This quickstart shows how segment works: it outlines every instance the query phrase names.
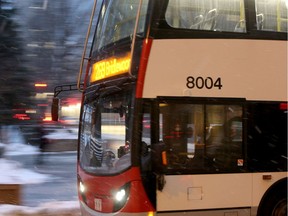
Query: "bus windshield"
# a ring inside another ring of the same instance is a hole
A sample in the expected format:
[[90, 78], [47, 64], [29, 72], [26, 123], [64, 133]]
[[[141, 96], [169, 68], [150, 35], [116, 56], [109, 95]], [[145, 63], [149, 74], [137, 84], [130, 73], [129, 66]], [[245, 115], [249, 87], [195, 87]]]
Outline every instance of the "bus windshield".
[[117, 173], [125, 169], [131, 165], [130, 148], [127, 131], [131, 128], [129, 122], [130, 108], [129, 110], [132, 96], [128, 93], [124, 94], [114, 94], [111, 96], [99, 97], [96, 101], [84, 103], [81, 124], [80, 151], [80, 163], [83, 169], [90, 173], [99, 174], [110, 174]]
[[[99, 50], [105, 46], [113, 43], [122, 39], [127, 38], [131, 41], [136, 23], [136, 19], [139, 7], [139, 0], [104, 0], [102, 9], [100, 12], [99, 21], [95, 37], [95, 41], [94, 45], [93, 50]], [[139, 20], [137, 33], [144, 33], [144, 27], [146, 16], [148, 4], [148, 0], [144, 0], [141, 6], [141, 15]]]

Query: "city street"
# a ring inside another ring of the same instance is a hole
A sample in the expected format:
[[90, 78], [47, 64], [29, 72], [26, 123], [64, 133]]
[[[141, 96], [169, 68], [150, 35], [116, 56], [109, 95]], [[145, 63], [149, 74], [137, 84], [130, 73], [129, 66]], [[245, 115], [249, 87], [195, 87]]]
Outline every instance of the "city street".
[[288, 135], [288, 79], [288, 0], [149, 0], [145, 1], [119, 0], [0, 0], [0, 216], [154, 216], [159, 215], [180, 216], [287, 216], [288, 190]]
[[38, 155], [26, 155], [8, 156], [10, 160], [18, 161], [24, 166], [22, 167], [42, 174], [49, 175], [48, 181], [43, 183], [37, 184], [24, 184], [22, 191], [22, 205], [34, 207], [44, 203], [56, 201], [77, 201], [76, 166], [76, 152], [68, 152], [66, 153], [46, 153], [41, 156], [42, 162], [41, 164], [37, 163], [37, 159]]

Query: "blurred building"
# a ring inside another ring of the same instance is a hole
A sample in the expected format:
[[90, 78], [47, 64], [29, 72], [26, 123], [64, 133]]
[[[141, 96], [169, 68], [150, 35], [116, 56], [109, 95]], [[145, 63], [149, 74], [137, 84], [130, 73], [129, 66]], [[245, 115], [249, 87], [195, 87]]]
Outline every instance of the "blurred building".
[[[63, 0], [59, 1], [51, 0], [0, 0], [0, 52], [1, 62], [5, 61], [6, 66], [0, 67], [0, 82], [5, 83], [4, 87], [0, 90], [0, 101], [2, 98], [2, 103], [0, 103], [0, 112], [10, 112], [12, 109], [12, 113], [6, 116], [12, 115], [13, 119], [21, 121], [29, 120], [33, 116], [39, 119], [49, 119], [51, 103], [54, 87], [63, 84], [67, 84], [76, 83], [86, 34], [89, 22], [93, 1], [69, 0]], [[73, 92], [62, 96], [67, 103], [62, 106], [73, 107], [80, 102], [80, 93]], [[75, 108], [79, 113], [79, 107]], [[70, 110], [70, 113], [77, 114]], [[70, 105], [69, 101], [74, 101]], [[19, 90], [13, 93], [15, 89]]]

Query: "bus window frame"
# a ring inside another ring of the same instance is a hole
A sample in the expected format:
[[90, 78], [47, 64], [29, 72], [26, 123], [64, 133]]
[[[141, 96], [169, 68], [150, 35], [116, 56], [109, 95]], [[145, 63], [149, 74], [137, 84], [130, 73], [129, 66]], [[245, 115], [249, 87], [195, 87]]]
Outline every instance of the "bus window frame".
[[[159, 121], [153, 125], [157, 129], [154, 128], [155, 133], [150, 135], [154, 138], [154, 141], [156, 137], [159, 140], [152, 142], [151, 139], [151, 144], [163, 143], [163, 140], [160, 140], [159, 134], [160, 134], [159, 122], [160, 107], [159, 109], [161, 103], [174, 104], [184, 104], [203, 105], [207, 106], [208, 105], [237, 105], [242, 107], [242, 140], [241, 144], [242, 154], [244, 162], [243, 166], [239, 167], [239, 171], [232, 170], [224, 171], [220, 171], [208, 169], [197, 169], [193, 170], [193, 169], [188, 170], [182, 169], [180, 170], [174, 169], [162, 171], [164, 175], [165, 174], [174, 174], [178, 172], [181, 174], [204, 174], [227, 173], [239, 173], [248, 172], [247, 144], [247, 119], [246, 104], [247, 102], [245, 98], [217, 98], [195, 97], [181, 97], [159, 96], [155, 99], [154, 108], [154, 114], [151, 115], [154, 121]], [[157, 130], [158, 135], [155, 134]]]
[[[244, 0], [245, 15], [246, 23], [246, 32], [226, 32], [214, 31], [186, 29], [179, 29], [173, 28], [166, 23], [165, 18], [165, 14], [168, 2], [164, 0], [160, 0], [154, 3], [154, 10], [152, 13], [152, 23], [149, 36], [155, 39], [197, 39], [201, 38], [202, 39], [206, 38], [209, 39], [213, 38], [218, 39], [246, 39], [283, 40], [287, 41], [288, 32], [285, 32], [261, 31], [257, 29], [255, 2], [250, 0]], [[254, 8], [254, 10], [248, 10], [248, 8]], [[159, 13], [160, 10], [163, 13]]]

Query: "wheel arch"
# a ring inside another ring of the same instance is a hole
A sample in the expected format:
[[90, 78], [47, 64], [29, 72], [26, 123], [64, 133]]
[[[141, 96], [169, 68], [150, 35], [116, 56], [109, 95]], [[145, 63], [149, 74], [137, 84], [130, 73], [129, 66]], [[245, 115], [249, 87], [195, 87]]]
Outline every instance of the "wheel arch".
[[274, 204], [278, 203], [277, 202], [277, 199], [281, 199], [281, 197], [285, 197], [286, 195], [286, 201], [287, 199], [287, 190], [288, 178], [286, 177], [285, 177], [281, 179], [272, 184], [267, 190], [264, 194], [259, 204], [259, 206], [257, 212], [257, 216], [268, 216], [272, 215], [269, 213]]

